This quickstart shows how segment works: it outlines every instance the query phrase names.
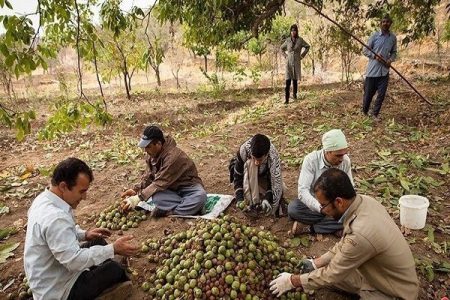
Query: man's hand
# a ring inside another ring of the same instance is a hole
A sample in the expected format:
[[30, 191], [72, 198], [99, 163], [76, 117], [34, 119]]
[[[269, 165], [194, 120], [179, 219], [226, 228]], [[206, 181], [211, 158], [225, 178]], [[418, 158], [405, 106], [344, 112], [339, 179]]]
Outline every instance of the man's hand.
[[300, 263], [300, 269], [302, 274], [307, 273], [309, 273], [316, 269], [317, 269], [317, 267], [313, 259], [303, 259]]
[[127, 190], [121, 194], [121, 198], [125, 198], [136, 195], [137, 194], [136, 191], [133, 190], [133, 189], [129, 189]]
[[135, 208], [137, 204], [141, 201], [138, 195], [134, 195], [127, 198], [121, 202], [121, 207], [123, 211], [127, 211]]
[[383, 57], [380, 53], [376, 53], [378, 54], [375, 54], [375, 59], [380, 62], [384, 62], [385, 61]]
[[95, 229], [90, 229], [86, 231], [85, 236], [85, 240], [89, 241], [92, 240], [99, 238], [103, 238], [110, 237], [111, 235], [111, 231], [105, 228], [93, 228]]
[[264, 199], [261, 204], [261, 207], [266, 214], [269, 214], [271, 212], [272, 208], [272, 207], [269, 202], [268, 200]]
[[291, 278], [292, 274], [285, 272], [284, 272], [280, 274], [277, 278], [270, 282], [270, 289], [274, 295], [275, 294], [278, 298], [279, 297], [284, 293], [294, 288], [294, 286], [291, 281]]
[[388, 59], [385, 61], [385, 65], [388, 67], [390, 67], [392, 62], [390, 59]]
[[138, 250], [138, 246], [136, 244], [132, 243], [132, 239], [135, 238], [131, 235], [126, 235], [116, 240], [113, 244], [114, 250], [114, 254], [122, 255], [123, 256], [131, 256], [136, 254]]

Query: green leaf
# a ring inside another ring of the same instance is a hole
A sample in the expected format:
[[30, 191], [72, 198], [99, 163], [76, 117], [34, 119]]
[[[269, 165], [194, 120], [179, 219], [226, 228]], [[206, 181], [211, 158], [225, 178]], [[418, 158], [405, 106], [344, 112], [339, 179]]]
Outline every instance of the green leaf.
[[434, 273], [433, 266], [432, 265], [428, 265], [425, 267], [427, 279], [430, 282], [432, 282], [434, 279], [435, 274]]
[[400, 183], [402, 187], [404, 190], [409, 191], [410, 189], [409, 185], [411, 184], [406, 180], [404, 179], [400, 179]]
[[19, 243], [6, 243], [1, 245], [0, 246], [0, 263], [2, 263], [6, 262], [6, 259], [14, 255], [12, 252], [13, 251], [21, 244]]
[[9, 1], [8, 0], [4, 0], [6, 1], [4, 2], [6, 6], [10, 9], [14, 9], [13, 8]]
[[2, 54], [6, 57], [10, 56], [9, 55], [9, 51], [8, 48], [5, 43], [1, 43], [0, 46], [0, 50]]
[[13, 65], [16, 58], [15, 55], [8, 55], [6, 58], [5, 63], [7, 67], [12, 67], [12, 65]]
[[428, 236], [427, 234], [428, 240], [429, 242], [434, 243], [435, 239], [434, 234], [434, 228], [429, 228], [428, 231]]
[[17, 233], [17, 228], [13, 227], [8, 227], [4, 228], [0, 228], [0, 240], [2, 240], [8, 238], [9, 236], [14, 234]]
[[9, 207], [1, 203], [0, 204], [0, 215], [9, 213], [10, 211]]

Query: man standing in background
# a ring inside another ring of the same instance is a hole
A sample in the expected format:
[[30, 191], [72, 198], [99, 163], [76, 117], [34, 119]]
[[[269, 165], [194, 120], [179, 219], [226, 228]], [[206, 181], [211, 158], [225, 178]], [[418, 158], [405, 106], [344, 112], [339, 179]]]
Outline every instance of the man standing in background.
[[[301, 78], [301, 59], [303, 59], [309, 51], [310, 45], [303, 40], [298, 34], [298, 26], [294, 23], [290, 28], [290, 37], [285, 40], [281, 47], [282, 52], [284, 57], [287, 58], [285, 80], [286, 78], [285, 95], [285, 104], [289, 104], [290, 89], [291, 81], [293, 81], [293, 98], [297, 99], [298, 80]], [[303, 47], [305, 49], [302, 54]]]
[[[375, 121], [379, 121], [379, 114], [387, 91], [389, 76], [389, 70], [391, 63], [395, 60], [397, 53], [397, 43], [396, 36], [389, 30], [392, 24], [392, 20], [389, 15], [385, 15], [380, 23], [381, 31], [373, 33], [367, 43], [370, 49], [377, 54], [373, 53], [366, 48], [363, 49], [363, 54], [369, 58], [369, 63], [367, 67], [365, 83], [364, 84], [364, 92], [362, 112], [366, 115], [371, 115]], [[377, 91], [377, 97], [371, 112], [369, 114], [369, 110], [372, 100], [372, 99]]]

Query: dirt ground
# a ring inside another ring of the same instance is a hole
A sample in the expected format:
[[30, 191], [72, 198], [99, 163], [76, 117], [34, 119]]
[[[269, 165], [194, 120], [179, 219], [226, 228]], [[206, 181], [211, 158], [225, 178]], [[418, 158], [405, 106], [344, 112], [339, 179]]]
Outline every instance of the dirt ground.
[[[135, 184], [144, 168], [143, 155], [135, 145], [145, 125], [151, 123], [159, 124], [165, 132], [174, 136], [179, 146], [194, 159], [207, 191], [211, 193], [233, 194], [228, 179], [228, 162], [241, 143], [256, 133], [268, 134], [283, 157], [283, 177], [288, 189], [287, 197], [290, 201], [296, 197], [298, 175], [302, 157], [307, 153], [320, 147], [321, 134], [332, 128], [343, 128], [349, 142], [354, 176], [360, 191], [360, 180], [373, 178], [376, 171], [367, 167], [368, 163], [379, 158], [378, 152], [388, 149], [393, 152], [403, 151], [423, 156], [436, 168], [449, 162], [450, 152], [450, 83], [448, 78], [441, 81], [417, 81], [416, 86], [429, 99], [440, 104], [432, 107], [425, 104], [401, 82], [393, 77], [382, 112], [382, 122], [376, 123], [360, 114], [362, 83], [358, 82], [348, 85], [333, 84], [301, 86], [299, 99], [286, 106], [282, 104], [282, 89], [252, 89], [228, 91], [215, 98], [206, 93], [139, 93], [130, 102], [120, 94], [113, 100], [109, 110], [114, 121], [106, 127], [89, 126], [64, 135], [52, 141], [39, 141], [34, 133], [20, 143], [16, 141], [12, 130], [0, 127], [0, 155], [0, 201], [10, 207], [10, 212], [0, 216], [0, 229], [13, 224], [21, 229], [6, 241], [20, 243], [13, 256], [0, 266], [2, 288], [23, 272], [23, 250], [26, 225], [26, 212], [35, 196], [49, 183], [48, 170], [61, 160], [69, 156], [84, 158], [94, 169], [95, 179], [89, 191], [88, 199], [80, 204], [76, 211], [76, 218], [84, 229], [95, 226], [95, 216], [119, 198], [121, 192]], [[443, 183], [429, 189], [426, 195], [431, 201], [426, 228], [434, 227], [434, 243], [450, 245], [450, 207], [449, 174], [439, 174], [425, 169], [425, 174]], [[195, 221], [173, 218], [143, 221], [138, 228], [129, 230], [139, 244], [146, 239], [162, 236], [162, 227], [177, 232], [187, 229]], [[286, 234], [292, 223], [287, 217], [276, 219], [265, 217], [251, 220], [231, 205], [225, 213], [235, 216], [245, 224], [270, 230], [278, 236], [282, 244], [290, 238]], [[427, 239], [427, 229], [414, 231], [408, 237], [415, 258], [448, 263], [450, 250], [444, 249], [439, 254]], [[436, 272], [432, 280], [418, 267], [421, 286], [420, 299], [436, 299], [449, 294], [450, 278], [448, 274]], [[152, 271], [144, 253], [130, 259], [133, 276], [134, 293], [132, 299], [147, 299], [139, 287]], [[308, 247], [300, 246], [294, 249], [299, 256], [317, 256], [324, 252], [338, 240], [335, 236], [310, 236]], [[33, 106], [38, 112], [32, 129], [35, 134], [44, 124], [50, 113], [50, 102], [44, 99], [19, 103], [23, 107]], [[332, 291], [319, 291], [310, 297], [316, 299], [348, 299]], [[395, 220], [399, 223], [398, 209], [391, 203], [383, 202]], [[11, 286], [0, 292], [0, 298], [16, 290], [19, 283], [16, 279]], [[365, 192], [383, 200], [375, 191], [370, 190]], [[115, 232], [110, 240], [118, 238]], [[413, 134], [419, 138], [410, 138]]]

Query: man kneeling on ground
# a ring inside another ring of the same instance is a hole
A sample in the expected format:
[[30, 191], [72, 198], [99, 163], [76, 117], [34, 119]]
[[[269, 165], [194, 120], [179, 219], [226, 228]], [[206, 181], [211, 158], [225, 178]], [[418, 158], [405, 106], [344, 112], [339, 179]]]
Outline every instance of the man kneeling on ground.
[[[320, 212], [320, 205], [314, 194], [313, 188], [316, 181], [323, 172], [330, 168], [336, 168], [345, 172], [353, 183], [350, 158], [348, 156], [348, 145], [344, 133], [338, 129], [334, 129], [325, 133], [322, 138], [322, 143], [323, 149], [314, 151], [306, 156], [303, 161], [298, 181], [298, 199], [289, 203], [288, 210], [289, 217], [295, 221], [290, 232], [292, 236], [303, 233], [318, 233], [320, 234], [333, 233], [339, 237], [342, 233], [343, 225]], [[309, 225], [302, 228], [302, 224]]]
[[283, 273], [270, 283], [270, 288], [278, 297], [293, 288], [300, 288], [307, 292], [323, 288], [333, 287], [359, 296], [361, 300], [417, 299], [419, 288], [414, 259], [408, 244], [396, 224], [390, 216], [383, 205], [372, 197], [361, 195], [357, 195], [347, 174], [339, 169], [327, 169], [318, 179], [314, 187], [315, 195], [319, 202], [321, 212], [342, 223], [344, 227], [343, 236], [339, 242], [329, 251], [317, 258], [302, 260], [302, 275], [296, 274]]
[[[76, 224], [72, 212], [82, 200], [86, 199], [87, 191], [93, 179], [92, 171], [84, 162], [76, 158], [68, 158], [58, 164], [53, 173], [51, 181], [51, 187], [40, 194], [33, 202], [28, 212], [28, 221], [24, 252], [24, 267], [34, 299], [94, 299], [108, 289], [114, 287], [104, 296], [110, 299], [127, 299], [131, 292], [131, 284], [122, 265], [112, 260], [115, 254], [126, 256], [131, 256], [137, 252], [138, 247], [131, 243], [132, 236], [125, 236], [118, 239], [112, 244], [107, 244], [104, 238], [111, 235], [110, 230], [99, 228], [84, 231]], [[88, 241], [80, 246], [79, 241]]]
[[284, 186], [282, 181], [281, 168], [281, 163], [278, 152], [267, 136], [261, 134], [257, 134], [241, 145], [236, 155], [231, 161], [229, 166], [230, 176], [230, 181], [234, 183], [235, 197], [238, 204], [246, 198], [250, 203], [250, 212], [255, 213], [261, 211], [267, 214], [279, 215], [283, 215], [282, 208], [282, 201]]
[[127, 190], [122, 196], [127, 198], [121, 203], [124, 210], [134, 209], [140, 201], [147, 202], [153, 202], [156, 207], [151, 211], [151, 216], [156, 218], [171, 215], [194, 215], [200, 213], [207, 199], [207, 195], [194, 163], [185, 152], [178, 148], [174, 139], [170, 136], [164, 136], [160, 128], [156, 126], [148, 126], [144, 131], [138, 146], [144, 149], [148, 155], [146, 160], [147, 170], [142, 179], [141, 184], [132, 189]]

